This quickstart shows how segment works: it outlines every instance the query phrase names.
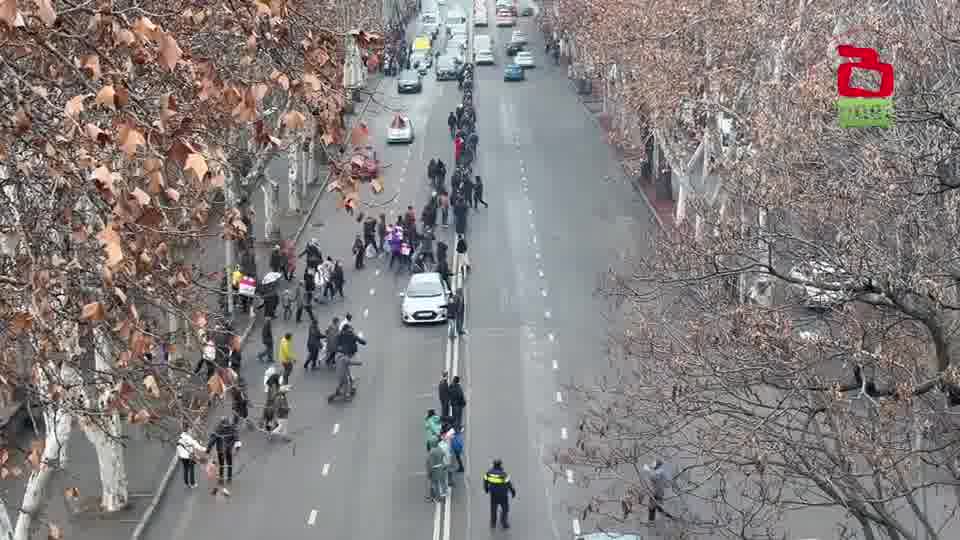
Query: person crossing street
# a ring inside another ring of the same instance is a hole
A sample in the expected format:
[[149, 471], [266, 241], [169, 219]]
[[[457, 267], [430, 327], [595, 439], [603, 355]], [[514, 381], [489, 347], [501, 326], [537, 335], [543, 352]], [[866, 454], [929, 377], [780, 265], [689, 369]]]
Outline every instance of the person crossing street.
[[490, 495], [490, 527], [495, 529], [497, 522], [498, 507], [500, 511], [500, 520], [501, 526], [505, 529], [509, 528], [509, 523], [508, 519], [509, 511], [509, 497], [516, 498], [516, 491], [511, 481], [510, 477], [503, 468], [502, 459], [493, 460], [492, 467], [484, 474], [484, 492]]

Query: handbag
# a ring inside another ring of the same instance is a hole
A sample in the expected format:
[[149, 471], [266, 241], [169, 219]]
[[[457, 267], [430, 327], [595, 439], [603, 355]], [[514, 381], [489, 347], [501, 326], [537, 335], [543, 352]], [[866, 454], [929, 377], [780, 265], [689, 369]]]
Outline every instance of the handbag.
[[365, 254], [366, 258], [372, 258], [376, 257], [377, 252], [373, 245], [374, 244], [370, 244], [366, 247]]

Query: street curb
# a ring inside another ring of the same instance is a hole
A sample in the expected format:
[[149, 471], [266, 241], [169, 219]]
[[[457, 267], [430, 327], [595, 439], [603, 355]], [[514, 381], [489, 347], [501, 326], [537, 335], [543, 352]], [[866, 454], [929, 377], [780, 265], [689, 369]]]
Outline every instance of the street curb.
[[[164, 495], [176, 470], [179, 460], [175, 451], [170, 463], [164, 474], [152, 498], [151, 502], [139, 520], [131, 536], [131, 540], [139, 540], [143, 534]], [[241, 335], [241, 346], [246, 342], [256, 323], [256, 317], [251, 317], [251, 320]]]
[[[649, 199], [642, 187], [639, 187], [635, 181], [624, 171], [624, 175], [635, 192], [639, 193], [651, 214], [658, 227], [663, 231], [669, 230], [665, 225], [659, 215], [655, 207]], [[582, 111], [601, 132], [605, 132], [600, 124], [594, 113], [587, 108], [586, 102], [582, 99], [580, 95], [574, 92], [577, 99], [581, 106]], [[622, 161], [621, 159], [621, 170], [623, 170]], [[605, 143], [609, 147], [609, 143]]]
[[[168, 487], [178, 465], [179, 460], [175, 451], [173, 457], [158, 486], [149, 505], [139, 521], [131, 536], [131, 540], [140, 540]], [[294, 246], [298, 243], [310, 220], [325, 192], [335, 171], [331, 170], [322, 184], [320, 184], [320, 188], [294, 237]], [[374, 88], [360, 112], [354, 117], [345, 135], [349, 137], [354, 126], [364, 115], [374, 96], [379, 89], [385, 77], [381, 77]], [[256, 317], [252, 317], [250, 322], [241, 335], [241, 346], [245, 344], [256, 323]]]
[[[334, 173], [332, 167], [325, 180], [319, 185], [320, 189], [314, 198], [309, 209], [306, 214], [304, 219], [293, 239], [294, 247], [298, 243], [310, 221], [312, 215], [326, 191]], [[346, 131], [347, 141], [351, 135], [354, 125], [363, 118], [366, 111], [383, 82], [386, 76], [382, 76], [377, 83], [360, 112], [355, 116]]]

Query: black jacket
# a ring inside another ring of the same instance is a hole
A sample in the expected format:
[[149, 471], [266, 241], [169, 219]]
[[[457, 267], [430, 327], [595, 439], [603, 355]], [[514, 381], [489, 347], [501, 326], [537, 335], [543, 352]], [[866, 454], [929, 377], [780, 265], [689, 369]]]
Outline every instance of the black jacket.
[[273, 250], [271, 253], [270, 262], [270, 266], [272, 271], [281, 272], [286, 266], [286, 259], [283, 255], [279, 250]]
[[307, 344], [308, 351], [319, 351], [321, 347], [324, 336], [322, 332], [316, 324], [312, 324], [309, 332]]
[[272, 349], [274, 342], [272, 331], [272, 325], [269, 321], [265, 321], [262, 331], [262, 343], [267, 347]]
[[447, 311], [447, 318], [455, 320], [461, 316], [462, 310], [462, 301], [458, 298], [453, 298], [444, 306]]
[[211, 435], [207, 445], [206, 451], [209, 453], [212, 449], [216, 448], [218, 452], [232, 451], [234, 445], [238, 438], [236, 427], [229, 419], [222, 419]]
[[467, 244], [464, 237], [457, 240], [456, 248], [456, 252], [462, 254], [467, 252]]
[[490, 468], [484, 476], [484, 492], [490, 494], [491, 498], [498, 500], [503, 500], [507, 498], [508, 493], [516, 498], [516, 491], [512, 483], [508, 474], [501, 468]]
[[[438, 397], [441, 402], [450, 402], [450, 387], [448, 383], [447, 379], [442, 379], [438, 386]], [[443, 414], [446, 414], [446, 411], [443, 411]]]
[[345, 326], [337, 338], [337, 349], [341, 354], [352, 355], [356, 353], [358, 349], [358, 344], [367, 345], [366, 341], [355, 334], [350, 326]]
[[466, 405], [466, 401], [464, 393], [462, 387], [459, 383], [453, 383], [449, 385], [449, 397], [451, 405], [455, 407], [463, 407]]

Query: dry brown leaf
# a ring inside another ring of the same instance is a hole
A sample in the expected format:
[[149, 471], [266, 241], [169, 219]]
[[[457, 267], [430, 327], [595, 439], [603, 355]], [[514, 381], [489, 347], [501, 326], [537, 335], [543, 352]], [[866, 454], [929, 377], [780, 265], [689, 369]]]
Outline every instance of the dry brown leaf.
[[9, 452], [8, 450], [4, 448], [5, 449], [0, 449], [0, 465], [4, 465], [4, 466], [8, 463], [9, 459]]
[[92, 302], [83, 306], [80, 317], [81, 321], [103, 321], [106, 315], [105, 308], [101, 302]]
[[139, 147], [146, 144], [146, 140], [143, 134], [129, 124], [122, 124], [119, 130], [119, 141], [121, 149], [125, 152], [128, 157], [132, 157], [136, 154]]
[[0, 0], [0, 19], [8, 26], [12, 28], [17, 27], [18, 19], [20, 18], [18, 12], [17, 0]]
[[225, 184], [225, 176], [221, 173], [211, 176], [210, 181], [210, 188], [222, 188]]
[[15, 131], [17, 135], [21, 135], [27, 132], [32, 125], [32, 120], [25, 110], [21, 107], [15, 112], [14, 119]]
[[200, 311], [195, 311], [191, 317], [191, 324], [195, 330], [205, 329], [207, 325], [208, 321], [206, 315]]
[[173, 72], [183, 55], [183, 51], [170, 33], [164, 33], [160, 40], [159, 60], [162, 66]]
[[151, 413], [145, 409], [140, 409], [131, 419], [131, 423], [135, 425], [144, 424], [150, 421], [151, 417]]
[[157, 26], [149, 19], [145, 17], [142, 17], [136, 21], [132, 27], [134, 32], [144, 38], [149, 39], [154, 39], [154, 35], [157, 30]]
[[313, 55], [316, 67], [323, 67], [330, 59], [330, 57], [326, 50], [320, 48], [315, 51]]
[[298, 111], [289, 111], [283, 115], [281, 120], [284, 126], [292, 130], [301, 130], [305, 125], [306, 119], [304, 115]]
[[129, 46], [135, 43], [137, 39], [131, 30], [123, 29], [115, 34], [115, 38], [116, 42], [120, 44], [125, 46]]
[[48, 523], [48, 540], [64, 540], [64, 534], [62, 528], [52, 523]]
[[273, 81], [286, 91], [290, 89], [290, 81], [288, 77], [284, 74], [278, 71], [274, 71], [271, 77]]
[[119, 288], [114, 288], [114, 292], [115, 294], [121, 302], [121, 303], [125, 304], [127, 301], [127, 297], [126, 293]]
[[107, 256], [107, 266], [114, 269], [124, 258], [122, 246], [122, 240], [119, 234], [115, 231], [111, 222], [96, 236], [101, 243]]
[[218, 476], [218, 466], [211, 460], [205, 465], [204, 469], [207, 477], [211, 480], [216, 480]]
[[192, 153], [187, 156], [184, 168], [185, 170], [193, 172], [195, 176], [198, 180], [203, 180], [208, 172], [208, 166], [203, 156], [197, 153]]
[[97, 80], [102, 76], [99, 56], [94, 54], [82, 56], [79, 62], [80, 69], [86, 72], [92, 79]]
[[155, 195], [161, 193], [165, 185], [165, 182], [161, 171], [162, 163], [157, 158], [148, 158], [144, 164], [145, 175], [147, 176], [148, 182], [148, 188], [149, 192]]
[[384, 188], [381, 178], [377, 177], [371, 181], [371, 187], [374, 193], [377, 194], [383, 192]]
[[143, 382], [144, 386], [149, 394], [156, 398], [160, 398], [160, 390], [156, 378], [152, 375], [148, 375]]
[[14, 335], [18, 335], [24, 331], [29, 330], [32, 326], [33, 316], [27, 312], [17, 312], [10, 321], [12, 331]]
[[86, 94], [76, 96], [67, 101], [65, 108], [65, 114], [70, 117], [77, 118], [80, 113], [84, 111], [84, 100], [90, 95]]
[[64, 490], [64, 495], [67, 499], [74, 500], [79, 499], [80, 495], [78, 488], [74, 487], [69, 487]]
[[114, 87], [111, 85], [105, 85], [97, 94], [95, 100], [95, 104], [102, 105], [115, 109], [116, 108], [115, 97], [116, 93]]
[[57, 16], [51, 0], [35, 0], [38, 7], [38, 14], [42, 21], [49, 27], [53, 26], [56, 20]]
[[303, 81], [304, 83], [309, 85], [314, 91], [318, 91], [322, 88], [322, 84], [319, 78], [315, 74], [311, 73], [304, 74]]
[[222, 397], [225, 392], [225, 385], [223, 380], [220, 375], [215, 373], [215, 374], [211, 376], [207, 382], [207, 388], [210, 395], [216, 397]]
[[115, 176], [105, 165], [101, 165], [93, 171], [92, 176], [98, 188], [103, 191], [107, 192], [112, 196], [114, 193], [114, 188]]
[[43, 453], [45, 446], [43, 440], [35, 440], [31, 442], [31, 446], [27, 456], [27, 461], [33, 468], [38, 469], [43, 465]]
[[89, 123], [84, 126], [84, 132], [90, 139], [95, 141], [101, 144], [106, 144], [110, 139], [109, 135], [102, 130], [96, 125]]
[[179, 202], [180, 199], [180, 195], [178, 191], [172, 188], [168, 188], [165, 190], [165, 194], [168, 199], [173, 202]]
[[138, 187], [136, 187], [131, 194], [131, 195], [137, 202], [142, 208], [150, 205], [151, 199], [148, 194]]

